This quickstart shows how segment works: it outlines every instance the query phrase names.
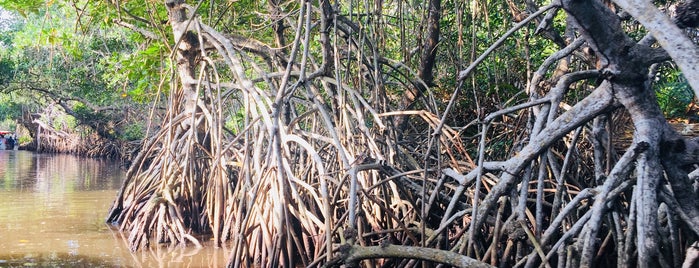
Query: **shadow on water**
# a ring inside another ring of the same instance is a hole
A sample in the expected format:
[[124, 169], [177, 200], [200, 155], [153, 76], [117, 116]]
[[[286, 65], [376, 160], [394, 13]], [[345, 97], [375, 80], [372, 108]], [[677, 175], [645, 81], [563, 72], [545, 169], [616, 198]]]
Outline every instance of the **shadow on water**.
[[109, 262], [101, 258], [96, 258], [87, 256], [75, 255], [62, 253], [58, 254], [27, 255], [23, 256], [16, 255], [0, 255], [0, 267], [115, 267], [115, 264]]
[[226, 263], [228, 249], [214, 248], [207, 240], [201, 243], [206, 246], [202, 249], [158, 246], [133, 253], [129, 251], [124, 238], [128, 235], [116, 231], [104, 223], [104, 218], [122, 183], [124, 172], [117, 164], [109, 161], [83, 158], [67, 155], [36, 154], [24, 151], [0, 151], [0, 267], [223, 267]]

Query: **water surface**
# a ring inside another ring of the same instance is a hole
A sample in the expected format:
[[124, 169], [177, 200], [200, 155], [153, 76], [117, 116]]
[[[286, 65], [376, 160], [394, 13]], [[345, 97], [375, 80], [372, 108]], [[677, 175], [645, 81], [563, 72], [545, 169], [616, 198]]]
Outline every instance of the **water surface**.
[[173, 248], [157, 247], [134, 253], [129, 251], [122, 234], [114, 230], [104, 223], [104, 219], [124, 177], [124, 171], [115, 163], [110, 161], [81, 158], [69, 155], [36, 154], [25, 151], [0, 151], [0, 267], [38, 266], [61, 267], [221, 267], [226, 265], [226, 250], [206, 246], [202, 249], [177, 247]]

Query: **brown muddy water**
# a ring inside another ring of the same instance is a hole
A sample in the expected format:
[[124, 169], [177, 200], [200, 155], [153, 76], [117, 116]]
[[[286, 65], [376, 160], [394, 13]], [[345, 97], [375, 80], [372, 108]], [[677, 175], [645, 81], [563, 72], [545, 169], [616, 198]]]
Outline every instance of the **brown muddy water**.
[[0, 151], [0, 267], [222, 267], [226, 265], [227, 251], [204, 242], [205, 247], [201, 249], [176, 247], [172, 248], [161, 246], [133, 253], [129, 251], [123, 235], [104, 223], [104, 219], [124, 177], [124, 172], [116, 163], [108, 161], [82, 158], [69, 155], [36, 154], [25, 151]]

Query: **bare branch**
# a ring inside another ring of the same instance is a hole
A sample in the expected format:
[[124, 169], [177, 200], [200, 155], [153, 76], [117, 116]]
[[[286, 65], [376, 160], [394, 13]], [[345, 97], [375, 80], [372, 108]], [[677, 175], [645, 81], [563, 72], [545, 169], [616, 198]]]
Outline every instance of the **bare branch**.
[[680, 28], [676, 25], [664, 14], [653, 5], [651, 1], [647, 0], [614, 0], [615, 3], [628, 12], [641, 23], [645, 26], [648, 31], [656, 38], [658, 42], [667, 52], [678, 65], [695, 93], [695, 97], [699, 99], [699, 49], [684, 33]]
[[405, 258], [416, 259], [446, 264], [457, 267], [484, 268], [492, 266], [474, 259], [454, 252], [429, 248], [416, 247], [393, 245], [383, 245], [379, 246], [369, 246], [365, 247], [359, 246], [353, 246], [348, 249], [340, 249], [348, 251], [340, 261], [352, 267], [362, 260], [368, 259], [387, 258]]

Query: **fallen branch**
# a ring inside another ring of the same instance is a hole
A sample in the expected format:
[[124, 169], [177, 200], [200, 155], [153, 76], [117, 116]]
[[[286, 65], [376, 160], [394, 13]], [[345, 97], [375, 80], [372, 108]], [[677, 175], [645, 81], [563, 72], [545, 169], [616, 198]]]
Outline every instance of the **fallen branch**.
[[360, 246], [352, 246], [339, 249], [344, 252], [339, 259], [335, 259], [335, 263], [330, 263], [323, 267], [336, 266], [340, 264], [345, 264], [349, 267], [357, 267], [359, 261], [368, 259], [391, 258], [400, 258], [417, 259], [432, 262], [441, 263], [457, 267], [468, 267], [472, 268], [489, 267], [494, 267], [485, 263], [469, 257], [450, 251], [419, 247], [392, 245], [382, 245], [378, 246], [370, 246], [366, 247]]

